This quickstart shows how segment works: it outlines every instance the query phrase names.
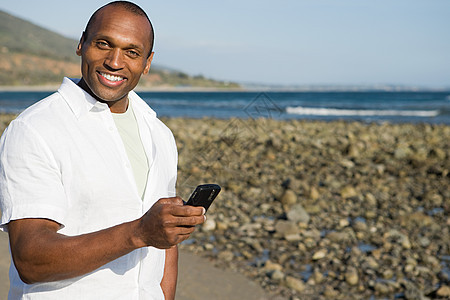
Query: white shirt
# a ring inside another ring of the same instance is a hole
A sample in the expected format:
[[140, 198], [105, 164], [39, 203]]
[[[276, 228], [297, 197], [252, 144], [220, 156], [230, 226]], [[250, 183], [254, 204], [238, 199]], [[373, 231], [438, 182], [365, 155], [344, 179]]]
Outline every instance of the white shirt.
[[[139, 196], [128, 157], [107, 105], [97, 101], [66, 77], [58, 91], [27, 109], [8, 126], [0, 141], [0, 206], [2, 213], [0, 228], [5, 231], [8, 221], [24, 218], [48, 218], [61, 224], [60, 233], [71, 236], [96, 231], [139, 218], [160, 198], [175, 195], [177, 164], [177, 151], [173, 135], [144, 101], [133, 92], [129, 93], [145, 151], [151, 160], [144, 199]], [[165, 251], [149, 247], [136, 250], [105, 265], [89, 274], [72, 279], [48, 283], [27, 285], [21, 281], [12, 262], [10, 270], [10, 299], [164, 299], [160, 284], [164, 271]]]

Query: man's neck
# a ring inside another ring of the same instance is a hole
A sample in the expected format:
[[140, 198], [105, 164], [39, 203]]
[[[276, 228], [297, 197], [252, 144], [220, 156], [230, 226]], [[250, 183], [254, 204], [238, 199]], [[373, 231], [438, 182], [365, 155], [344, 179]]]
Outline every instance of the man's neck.
[[126, 101], [123, 101], [123, 99], [121, 99], [114, 101], [106, 101], [102, 99], [95, 95], [86, 83], [82, 77], [81, 79], [77, 85], [89, 94], [95, 99], [100, 102], [105, 103], [107, 104], [109, 108], [112, 113], [123, 113], [127, 111], [129, 103], [129, 100], [127, 96]]

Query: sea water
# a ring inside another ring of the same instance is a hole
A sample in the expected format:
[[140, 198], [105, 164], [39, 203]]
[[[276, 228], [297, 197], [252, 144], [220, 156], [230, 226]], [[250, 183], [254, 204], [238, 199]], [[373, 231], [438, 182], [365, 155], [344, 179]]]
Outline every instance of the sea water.
[[[137, 92], [161, 117], [186, 117], [193, 118], [212, 117], [226, 119], [234, 117], [239, 118], [307, 119], [324, 120], [341, 120], [371, 122], [413, 123], [450, 124], [450, 91], [385, 92], [376, 91], [318, 92], [238, 92], [232, 91], [196, 92], [175, 91], [171, 92]], [[2, 91], [0, 95], [0, 113], [17, 113], [41, 99], [47, 96], [52, 92], [32, 91]]]

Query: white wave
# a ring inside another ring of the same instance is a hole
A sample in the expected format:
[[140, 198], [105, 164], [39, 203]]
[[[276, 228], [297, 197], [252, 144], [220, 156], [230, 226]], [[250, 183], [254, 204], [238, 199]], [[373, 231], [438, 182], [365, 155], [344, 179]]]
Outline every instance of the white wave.
[[439, 110], [359, 110], [345, 109], [323, 108], [312, 108], [297, 106], [299, 107], [287, 107], [285, 111], [289, 114], [307, 115], [326, 116], [399, 116], [422, 117], [434, 117], [439, 115]]

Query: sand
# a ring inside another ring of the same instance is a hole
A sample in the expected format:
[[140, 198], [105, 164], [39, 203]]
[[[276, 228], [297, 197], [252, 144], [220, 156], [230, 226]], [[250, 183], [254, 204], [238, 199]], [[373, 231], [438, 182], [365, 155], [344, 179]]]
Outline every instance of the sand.
[[0, 232], [0, 299], [7, 299], [8, 292], [9, 288], [9, 281], [8, 272], [10, 263], [10, 259], [8, 241], [8, 236], [6, 233]]

